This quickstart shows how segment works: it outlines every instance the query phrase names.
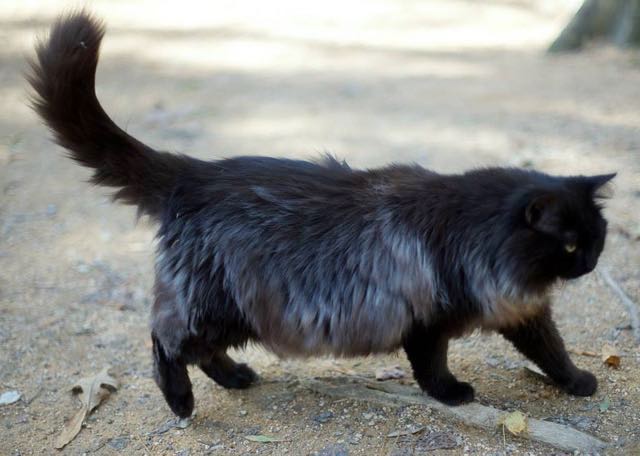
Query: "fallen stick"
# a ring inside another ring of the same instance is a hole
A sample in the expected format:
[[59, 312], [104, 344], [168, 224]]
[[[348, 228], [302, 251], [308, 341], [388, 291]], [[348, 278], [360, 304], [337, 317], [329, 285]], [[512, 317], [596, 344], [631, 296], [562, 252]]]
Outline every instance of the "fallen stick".
[[594, 357], [598, 357], [601, 356], [597, 353], [590, 351], [573, 349], [569, 348], [568, 347], [567, 352], [578, 355], [583, 356]]
[[[507, 412], [483, 405], [476, 402], [465, 405], [454, 407], [447, 406], [427, 396], [415, 387], [405, 386], [393, 383], [374, 383], [358, 381], [347, 383], [346, 379], [331, 379], [306, 380], [303, 385], [316, 392], [330, 396], [372, 402], [391, 406], [408, 405], [424, 405], [439, 412], [444, 416], [456, 419], [464, 424], [494, 431], [500, 427], [503, 419]], [[590, 453], [606, 448], [608, 444], [596, 438], [567, 426], [528, 417], [527, 424], [527, 432], [522, 435], [531, 440], [544, 443], [565, 451]]]
[[614, 292], [626, 307], [630, 317], [631, 327], [636, 343], [640, 344], [640, 307], [633, 301], [629, 297], [620, 286], [612, 277], [606, 269], [602, 268], [598, 268], [597, 271], [606, 283]]

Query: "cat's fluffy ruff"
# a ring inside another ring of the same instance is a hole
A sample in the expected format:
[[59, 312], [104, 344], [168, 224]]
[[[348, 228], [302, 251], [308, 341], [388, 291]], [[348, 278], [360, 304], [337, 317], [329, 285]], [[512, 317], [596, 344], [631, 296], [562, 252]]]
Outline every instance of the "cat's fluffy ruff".
[[[592, 375], [577, 369], [569, 359], [551, 319], [546, 291], [559, 278], [576, 277], [592, 270], [603, 246], [606, 224], [593, 200], [595, 191], [613, 176], [560, 178], [525, 170], [495, 168], [472, 171], [461, 175], [440, 175], [416, 166], [394, 166], [370, 171], [354, 170], [330, 157], [314, 162], [257, 157], [242, 157], [210, 162], [155, 151], [126, 134], [109, 119], [95, 97], [94, 80], [103, 26], [83, 11], [56, 21], [47, 42], [39, 45], [29, 80], [36, 91], [34, 106], [75, 161], [95, 170], [93, 182], [118, 188], [115, 197], [134, 205], [160, 223], [152, 329], [156, 380], [175, 414], [189, 416], [194, 406], [186, 364], [196, 364], [222, 386], [244, 388], [257, 379], [252, 370], [226, 356], [226, 349], [256, 340], [281, 355], [362, 355], [405, 348], [421, 387], [440, 400], [453, 405], [474, 399], [472, 386], [456, 380], [446, 366], [447, 340], [479, 326], [500, 331], [571, 394], [592, 394], [596, 384]], [[571, 247], [579, 241], [581, 249], [570, 255]]]

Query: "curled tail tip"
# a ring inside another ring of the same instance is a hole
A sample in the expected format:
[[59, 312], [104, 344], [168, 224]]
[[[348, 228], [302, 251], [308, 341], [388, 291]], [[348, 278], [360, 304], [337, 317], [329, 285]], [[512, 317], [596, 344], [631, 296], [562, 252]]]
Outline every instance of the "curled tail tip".
[[48, 46], [53, 50], [66, 51], [79, 48], [97, 50], [104, 35], [106, 30], [104, 22], [86, 10], [82, 9], [59, 16], [51, 27], [48, 42]]
[[65, 57], [79, 56], [83, 54], [97, 54], [106, 30], [104, 22], [85, 10], [78, 10], [58, 17], [52, 25], [46, 38], [38, 40], [36, 47], [36, 56], [39, 64], [48, 63], [44, 58], [48, 55], [58, 61]]
[[95, 75], [100, 45], [105, 32], [105, 23], [85, 10], [78, 10], [58, 17], [52, 26], [46, 38], [38, 40], [36, 44], [36, 54], [34, 58], [29, 59], [30, 70], [26, 75], [29, 82], [36, 92], [36, 99], [51, 96], [51, 81], [58, 76], [64, 76], [70, 84], [80, 80], [92, 82]]
[[79, 145], [84, 139], [82, 133], [74, 126], [85, 117], [94, 117], [103, 115], [95, 96], [95, 76], [98, 63], [100, 44], [105, 32], [105, 24], [84, 9], [75, 11], [59, 16], [52, 25], [46, 37], [38, 40], [35, 49], [35, 56], [28, 60], [29, 67], [25, 76], [32, 89], [28, 95], [30, 105], [53, 131], [58, 143], [68, 148]]

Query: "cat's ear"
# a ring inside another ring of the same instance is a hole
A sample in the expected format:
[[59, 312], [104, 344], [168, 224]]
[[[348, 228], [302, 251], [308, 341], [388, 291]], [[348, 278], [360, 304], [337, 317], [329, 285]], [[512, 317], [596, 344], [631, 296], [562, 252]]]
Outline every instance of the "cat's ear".
[[598, 198], [610, 198], [613, 192], [609, 183], [618, 173], [612, 173], [610, 174], [605, 174], [592, 176], [588, 176], [584, 178], [586, 182], [588, 190], [593, 197]]
[[531, 198], [525, 209], [525, 218], [528, 225], [537, 230], [545, 232], [553, 232], [558, 218], [557, 218], [559, 206], [558, 198], [552, 194], [543, 194]]

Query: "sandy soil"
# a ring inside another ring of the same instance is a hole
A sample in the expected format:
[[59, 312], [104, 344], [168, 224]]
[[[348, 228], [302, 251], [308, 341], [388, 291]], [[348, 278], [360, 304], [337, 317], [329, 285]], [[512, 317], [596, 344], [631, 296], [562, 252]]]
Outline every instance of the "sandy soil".
[[[221, 2], [183, 1], [169, 8], [150, 1], [94, 2], [92, 7], [110, 23], [98, 76], [98, 93], [107, 111], [130, 132], [152, 145], [209, 159], [243, 153], [310, 158], [329, 150], [359, 167], [414, 161], [443, 172], [485, 165], [520, 165], [560, 174], [617, 172], [615, 197], [608, 202], [609, 238], [601, 263], [635, 301], [640, 303], [640, 55], [595, 47], [575, 56], [548, 57], [541, 52], [571, 14], [572, 3], [509, 1], [363, 1], [357, 2]], [[171, 428], [171, 414], [152, 381], [147, 320], [152, 273], [154, 227], [144, 220], [136, 222], [132, 208], [111, 205], [107, 192], [85, 184], [89, 173], [65, 159], [25, 104], [26, 88], [21, 74], [35, 37], [67, 3], [62, 1], [0, 3], [0, 392], [16, 390], [23, 396], [16, 404], [0, 406], [0, 454], [54, 454], [54, 440], [79, 405], [69, 390], [74, 381], [109, 365], [122, 386], [90, 416], [80, 435], [61, 452], [65, 454], [364, 454], [418, 454], [434, 447], [428, 436], [439, 435], [450, 449], [435, 449], [436, 454], [551, 454], [553, 449], [529, 441], [464, 427], [422, 407], [387, 407], [325, 397], [303, 388], [301, 380], [315, 376], [373, 375], [377, 368], [396, 364], [409, 371], [404, 355], [351, 360], [278, 360], [255, 346], [236, 355], [261, 372], [263, 383], [245, 392], [224, 391], [196, 371], [192, 371], [198, 412], [190, 428]], [[524, 360], [499, 337], [475, 334], [451, 347], [451, 369], [461, 378], [474, 383], [480, 403], [574, 426], [614, 444], [609, 454], [640, 453], [640, 350], [633, 344], [624, 307], [596, 273], [558, 289], [555, 312], [569, 348], [598, 352], [605, 343], [614, 344], [623, 355], [620, 370], [607, 369], [598, 358], [574, 355], [577, 364], [596, 373], [601, 385], [594, 398], [572, 398], [524, 374]], [[387, 433], [416, 425], [427, 426], [423, 434], [387, 439]], [[283, 443], [254, 443], [243, 438], [254, 433], [284, 438]]]

